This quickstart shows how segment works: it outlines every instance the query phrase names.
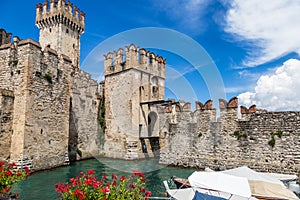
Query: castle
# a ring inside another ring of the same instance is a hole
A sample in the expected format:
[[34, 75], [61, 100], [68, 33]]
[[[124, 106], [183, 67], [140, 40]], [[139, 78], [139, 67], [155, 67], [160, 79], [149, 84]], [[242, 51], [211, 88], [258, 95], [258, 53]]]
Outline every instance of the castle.
[[0, 159], [15, 162], [20, 166], [28, 166], [34, 171], [68, 164], [70, 160], [89, 158], [93, 152], [98, 149], [100, 128], [98, 122], [98, 109], [99, 103], [98, 84], [91, 76], [79, 68], [80, 38], [85, 26], [85, 14], [68, 2], [51, 0], [49, 6], [47, 1], [36, 6], [36, 24], [40, 30], [39, 43], [30, 39], [22, 40], [15, 36], [11, 43], [11, 34], [2, 29], [0, 31], [0, 117], [1, 121], [0, 128], [1, 132], [0, 139]]
[[165, 100], [166, 59], [133, 44], [104, 55], [104, 70], [105, 80], [99, 85], [90, 75], [79, 68], [80, 58], [80, 37], [85, 27], [85, 14], [69, 2], [62, 0], [50, 0], [36, 6], [36, 23], [40, 31], [39, 43], [30, 39], [24, 40], [14, 37], [1, 28], [0, 33], [0, 159], [17, 163], [18, 167], [28, 166], [33, 170], [40, 170], [68, 164], [72, 161], [99, 156], [132, 160], [158, 157], [160, 163], [201, 168], [208, 167], [221, 169], [245, 165], [263, 171], [298, 173], [300, 169], [300, 112], [269, 112], [257, 109], [254, 105], [249, 108], [241, 107], [242, 118], [238, 119], [238, 98], [233, 98], [228, 101], [219, 99], [220, 117], [210, 99], [206, 103], [196, 102], [196, 110], [191, 112], [191, 104], [183, 101]]

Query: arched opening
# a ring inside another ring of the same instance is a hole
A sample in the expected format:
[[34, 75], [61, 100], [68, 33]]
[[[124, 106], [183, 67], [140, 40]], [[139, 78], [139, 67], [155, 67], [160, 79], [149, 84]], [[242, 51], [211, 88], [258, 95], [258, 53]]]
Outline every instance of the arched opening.
[[158, 84], [158, 78], [155, 76], [154, 75], [151, 79], [152, 87], [152, 98], [157, 98], [160, 96], [158, 95], [159, 93], [158, 89], [159, 91]]
[[156, 125], [158, 116], [157, 115], [155, 112], [150, 112], [148, 116], [148, 137], [150, 137], [154, 136], [153, 131], [154, 133], [155, 125]]

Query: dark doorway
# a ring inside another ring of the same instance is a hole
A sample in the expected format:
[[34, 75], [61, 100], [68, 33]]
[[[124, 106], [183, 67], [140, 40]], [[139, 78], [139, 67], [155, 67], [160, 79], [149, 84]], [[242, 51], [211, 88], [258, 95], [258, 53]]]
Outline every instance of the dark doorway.
[[156, 113], [154, 112], [150, 112], [148, 116], [148, 137], [153, 137], [154, 135], [153, 136], [153, 131], [154, 131], [157, 120], [157, 118], [158, 118]]

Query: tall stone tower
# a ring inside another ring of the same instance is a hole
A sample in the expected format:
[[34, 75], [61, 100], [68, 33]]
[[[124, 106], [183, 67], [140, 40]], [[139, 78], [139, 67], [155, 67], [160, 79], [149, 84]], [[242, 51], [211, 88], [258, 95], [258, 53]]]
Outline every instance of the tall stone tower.
[[[107, 156], [133, 159], [143, 157], [142, 148], [144, 144], [143, 141], [154, 137], [158, 138], [158, 112], [152, 105], [164, 101], [165, 67], [166, 59], [151, 53], [132, 44], [124, 49], [125, 51], [121, 48], [104, 56], [105, 91], [105, 113], [106, 127], [105, 136], [106, 134], [105, 152]], [[142, 156], [138, 156], [140, 152]]]
[[80, 60], [80, 35], [84, 32], [85, 22], [85, 14], [81, 11], [75, 6], [73, 6], [71, 2], [66, 3], [66, 0], [50, 0], [50, 8], [49, 5], [48, 0], [47, 0], [42, 4], [36, 4], [36, 24], [40, 30], [40, 34], [39, 41], [42, 48], [43, 49], [48, 46], [57, 51], [59, 55], [63, 54], [67, 56], [72, 60], [72, 64], [76, 67], [79, 67]]

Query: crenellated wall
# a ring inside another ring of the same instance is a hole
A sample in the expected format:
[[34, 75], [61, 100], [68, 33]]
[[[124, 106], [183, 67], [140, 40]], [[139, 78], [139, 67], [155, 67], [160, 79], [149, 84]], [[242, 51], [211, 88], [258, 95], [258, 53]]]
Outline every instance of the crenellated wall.
[[219, 100], [220, 111], [220, 115], [216, 120], [216, 110], [211, 107], [211, 100], [204, 104], [196, 101], [196, 111], [184, 110], [180, 103], [170, 105], [165, 107], [165, 111], [160, 113], [161, 117], [164, 116], [169, 119], [160, 123], [160, 143], [163, 144], [160, 153], [160, 163], [186, 167], [194, 167], [202, 169], [208, 167], [219, 170], [227, 169], [245, 165], [260, 171], [272, 172], [289, 173], [297, 174], [300, 169], [300, 152], [298, 148], [300, 144], [300, 112], [269, 112], [257, 109], [255, 105], [248, 108], [241, 106], [242, 119], [238, 119], [238, 98], [233, 98], [228, 102], [222, 99]]
[[142, 152], [140, 138], [158, 137], [158, 125], [154, 123], [157, 119], [157, 111], [151, 109], [147, 102], [160, 101], [164, 100], [165, 63], [166, 61], [161, 57], [131, 44], [123, 49], [119, 49], [104, 55], [104, 61], [105, 83], [103, 84], [105, 96], [105, 119], [106, 123], [105, 138], [105, 142], [103, 150], [105, 156], [122, 158], [135, 159], [141, 157], [138, 153]]
[[50, 46], [53, 49], [57, 51], [58, 55], [63, 54], [67, 55], [71, 59], [73, 66], [79, 67], [80, 60], [80, 35], [84, 32], [85, 24], [85, 14], [76, 7], [70, 1], [66, 3], [66, 0], [51, 0], [49, 6], [49, 1], [47, 0], [42, 4], [36, 4], [36, 24], [40, 30], [40, 34], [39, 41], [42, 48], [43, 49]]
[[84, 32], [85, 20], [85, 14], [70, 2], [63, 0], [47, 0], [42, 4], [36, 4], [36, 24], [40, 30], [39, 43], [30, 39], [22, 40], [15, 36], [11, 42], [11, 34], [0, 28], [0, 109], [1, 145], [0, 158], [12, 162], [16, 162], [19, 167], [28, 166], [34, 171], [69, 164], [69, 158], [76, 160], [88, 158], [98, 154], [99, 145], [99, 126], [98, 115], [99, 105], [98, 84], [90, 75], [79, 69], [80, 55], [80, 36]]
[[[84, 159], [92, 156], [92, 150], [97, 150], [96, 146], [98, 135], [98, 86], [96, 81], [91, 79], [90, 75], [73, 66], [71, 59], [67, 56], [62, 54], [60, 55], [53, 49], [46, 47], [42, 50], [40, 44], [30, 39], [24, 40], [20, 40], [14, 36], [14, 42], [6, 44], [0, 46], [0, 91], [6, 91], [1, 97], [1, 131], [3, 131], [2, 139], [6, 141], [1, 146], [1, 150], [0, 157], [8, 161], [15, 162], [20, 166], [28, 165], [33, 171], [69, 164], [69, 159], [68, 155], [71, 150], [70, 146], [74, 136], [70, 132], [70, 119], [74, 120], [73, 124], [77, 129], [76, 147], [83, 153], [76, 159]], [[74, 117], [70, 114], [76, 112]]]
[[166, 59], [162, 58], [162, 57], [157, 55], [142, 48], [141, 49], [133, 44], [125, 47], [125, 51], [121, 48], [113, 52], [110, 52], [104, 55], [104, 72], [106, 76], [124, 71], [133, 68], [137, 69], [146, 73], [150, 73], [159, 77], [165, 78], [166, 68], [165, 70]]
[[6, 44], [10, 43], [11, 42], [11, 38], [12, 34], [11, 33], [7, 33], [4, 29], [0, 29], [0, 46]]

